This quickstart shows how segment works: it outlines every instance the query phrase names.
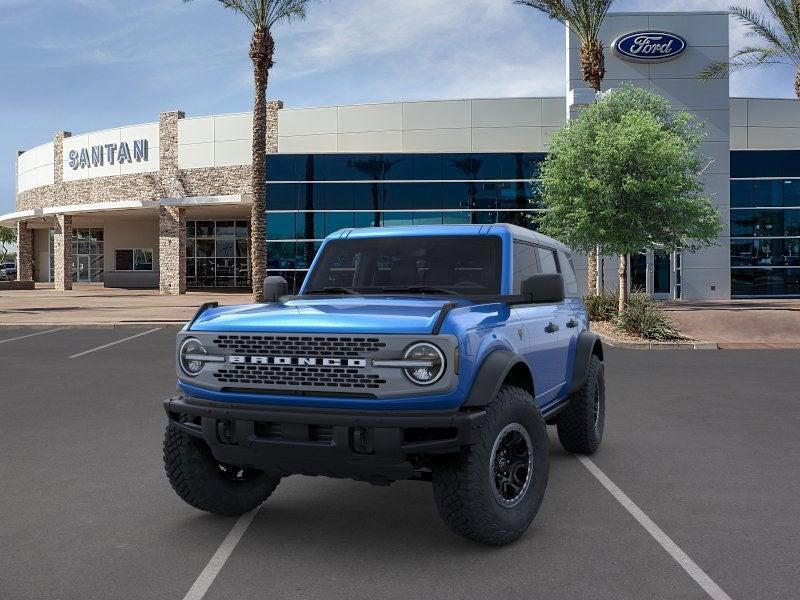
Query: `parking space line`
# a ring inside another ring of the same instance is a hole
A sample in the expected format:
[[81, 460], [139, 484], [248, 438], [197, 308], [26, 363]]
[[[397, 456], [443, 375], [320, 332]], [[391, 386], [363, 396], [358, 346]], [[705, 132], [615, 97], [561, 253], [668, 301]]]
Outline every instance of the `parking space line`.
[[241, 515], [185, 596], [183, 600], [201, 600], [205, 595], [257, 514], [259, 509]]
[[74, 359], [118, 344], [155, 332], [160, 330], [163, 328], [155, 328], [150, 330], [109, 343], [92, 349], [69, 356], [69, 359]]
[[732, 600], [729, 596], [660, 528], [598, 467], [586, 456], [576, 455], [577, 458], [587, 469], [636, 520], [713, 600]]
[[14, 341], [32, 337], [54, 332], [60, 331], [64, 328], [59, 328], [57, 329], [49, 330], [30, 334], [8, 339], [0, 340], [0, 344]]

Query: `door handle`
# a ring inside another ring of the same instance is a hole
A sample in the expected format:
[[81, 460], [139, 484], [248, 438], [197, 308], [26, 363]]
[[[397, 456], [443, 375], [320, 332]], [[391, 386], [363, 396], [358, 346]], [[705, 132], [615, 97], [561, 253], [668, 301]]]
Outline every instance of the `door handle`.
[[545, 332], [548, 333], [554, 333], [558, 331], [560, 329], [559, 326], [551, 322], [545, 327]]
[[573, 319], [569, 320], [566, 325], [569, 328], [573, 328], [577, 327], [579, 323], [577, 320]]

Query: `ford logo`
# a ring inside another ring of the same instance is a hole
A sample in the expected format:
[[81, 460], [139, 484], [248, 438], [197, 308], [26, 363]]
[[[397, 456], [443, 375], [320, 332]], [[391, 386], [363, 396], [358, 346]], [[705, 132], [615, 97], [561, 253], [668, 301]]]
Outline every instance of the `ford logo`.
[[681, 37], [672, 33], [652, 31], [645, 31], [626, 34], [616, 39], [613, 44], [613, 50], [617, 55], [626, 60], [640, 62], [654, 62], [670, 60], [675, 58], [684, 52], [687, 46], [686, 41]]

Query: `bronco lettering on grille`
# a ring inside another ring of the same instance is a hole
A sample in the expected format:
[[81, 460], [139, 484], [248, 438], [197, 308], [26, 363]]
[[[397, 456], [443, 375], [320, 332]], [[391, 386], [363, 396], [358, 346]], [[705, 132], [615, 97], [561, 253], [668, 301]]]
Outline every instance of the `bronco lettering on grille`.
[[324, 358], [308, 357], [257, 356], [232, 355], [228, 357], [229, 364], [255, 364], [285, 366], [311, 366], [365, 368], [368, 360], [363, 359]]

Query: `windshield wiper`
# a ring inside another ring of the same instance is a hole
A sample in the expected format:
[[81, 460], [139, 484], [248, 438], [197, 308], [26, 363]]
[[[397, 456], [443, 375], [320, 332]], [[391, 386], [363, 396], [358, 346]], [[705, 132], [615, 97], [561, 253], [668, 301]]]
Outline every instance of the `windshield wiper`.
[[340, 294], [357, 295], [361, 295], [355, 290], [350, 288], [342, 287], [324, 287], [324, 288], [306, 291], [305, 294]]
[[429, 293], [452, 295], [460, 295], [456, 292], [443, 288], [432, 286], [408, 286], [406, 287], [387, 287], [381, 288], [381, 292], [397, 292], [418, 293], [422, 294]]

